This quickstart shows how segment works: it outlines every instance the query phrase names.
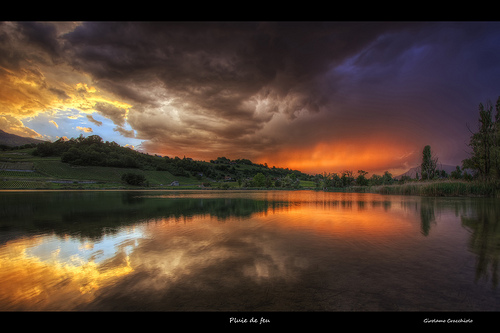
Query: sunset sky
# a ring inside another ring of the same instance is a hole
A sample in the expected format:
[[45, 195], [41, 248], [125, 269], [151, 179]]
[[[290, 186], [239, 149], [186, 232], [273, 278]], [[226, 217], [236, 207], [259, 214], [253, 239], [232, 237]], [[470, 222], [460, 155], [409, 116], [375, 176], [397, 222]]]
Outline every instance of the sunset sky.
[[500, 94], [500, 22], [185, 22], [45, 22], [0, 22], [0, 129], [13, 134], [47, 140], [93, 135], [152, 154], [185, 157], [207, 161], [222, 156], [232, 159], [243, 158], [277, 167], [287, 167], [309, 173], [340, 172], [346, 169], [381, 174], [386, 170], [396, 175], [420, 164], [423, 147], [430, 144], [441, 164], [458, 165], [467, 157], [468, 128], [477, 129], [478, 104], [496, 100]]

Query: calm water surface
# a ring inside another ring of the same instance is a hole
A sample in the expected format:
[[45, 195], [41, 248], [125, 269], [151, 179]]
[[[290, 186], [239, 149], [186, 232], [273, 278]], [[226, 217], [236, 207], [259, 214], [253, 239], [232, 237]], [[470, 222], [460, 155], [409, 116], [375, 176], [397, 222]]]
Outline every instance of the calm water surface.
[[34, 192], [0, 192], [0, 310], [141, 311], [440, 311], [500, 311], [500, 295], [498, 287], [498, 268], [500, 252], [500, 207], [498, 199], [470, 198], [428, 198], [348, 193], [329, 193], [309, 191], [154, 191], [110, 192], [106, 191]]

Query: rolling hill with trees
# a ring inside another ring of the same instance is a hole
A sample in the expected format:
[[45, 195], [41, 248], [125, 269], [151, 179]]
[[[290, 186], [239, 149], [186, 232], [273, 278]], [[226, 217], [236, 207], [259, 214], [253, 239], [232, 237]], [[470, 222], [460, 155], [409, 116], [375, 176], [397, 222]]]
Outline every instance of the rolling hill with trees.
[[123, 147], [114, 142], [103, 141], [101, 137], [94, 135], [86, 137], [81, 136], [77, 138], [59, 139], [54, 142], [45, 142], [15, 147], [3, 147], [4, 152], [0, 159], [0, 177], [4, 175], [2, 188], [8, 188], [5, 181], [10, 180], [16, 171], [16, 177], [21, 177], [27, 182], [28, 171], [31, 182], [38, 175], [37, 189], [43, 176], [53, 183], [63, 184], [67, 187], [106, 183], [116, 188], [126, 185], [152, 187], [162, 187], [171, 185], [227, 188], [232, 187], [264, 187], [297, 188], [301, 182], [311, 185], [313, 176], [286, 168], [269, 167], [265, 164], [256, 164], [247, 159], [232, 160], [222, 157], [209, 161], [196, 161], [191, 158], [170, 157], [146, 154], [127, 147]]

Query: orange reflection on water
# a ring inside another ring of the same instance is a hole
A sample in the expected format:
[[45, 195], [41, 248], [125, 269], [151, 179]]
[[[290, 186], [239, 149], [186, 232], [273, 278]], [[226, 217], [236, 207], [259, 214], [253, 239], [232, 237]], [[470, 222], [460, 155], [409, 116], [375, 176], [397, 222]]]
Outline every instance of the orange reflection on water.
[[273, 223], [281, 227], [298, 229], [311, 232], [348, 237], [361, 238], [367, 236], [376, 237], [392, 237], [412, 229], [417, 230], [419, 225], [418, 216], [407, 210], [401, 202], [392, 202], [377, 195], [349, 193], [342, 197], [337, 196], [335, 200], [331, 200], [327, 193], [310, 194], [309, 200], [303, 200], [303, 193], [290, 193], [288, 205], [271, 208], [259, 215], [263, 216], [274, 214]]
[[[121, 292], [120, 281], [124, 276], [136, 292], [148, 295], [147, 301], [189, 280], [189, 288], [203, 290], [213, 288], [213, 280], [226, 285], [238, 285], [240, 276], [252, 278], [259, 282], [270, 279], [291, 280], [299, 278], [300, 274], [314, 264], [316, 252], [312, 256], [305, 253], [311, 247], [333, 243], [339, 248], [349, 250], [352, 241], [387, 243], [388, 238], [398, 239], [405, 234], [418, 234], [418, 216], [407, 211], [402, 203], [367, 194], [341, 194], [299, 191], [285, 192], [244, 193], [257, 201], [253, 213], [217, 215], [216, 211], [206, 211], [190, 216], [166, 217], [159, 215], [138, 227], [128, 227], [98, 242], [67, 237], [63, 238], [47, 235], [11, 241], [0, 247], [0, 310], [70, 310], [91, 304], [104, 290], [107, 296]], [[232, 204], [230, 198], [222, 206]], [[147, 239], [138, 246], [138, 239]], [[234, 199], [244, 195], [236, 192]], [[39, 252], [32, 250], [43, 248]]]
[[57, 250], [53, 252], [50, 259], [44, 260], [28, 253], [28, 249], [42, 243], [44, 239], [40, 238], [22, 239], [10, 242], [3, 249], [0, 258], [0, 310], [39, 310], [49, 308], [53, 310], [65, 310], [70, 309], [79, 304], [87, 302], [92, 300], [94, 291], [111, 283], [117, 278], [128, 274], [133, 271], [127, 255], [120, 265], [104, 268], [93, 261], [86, 261], [73, 255], [69, 260], [60, 260]]

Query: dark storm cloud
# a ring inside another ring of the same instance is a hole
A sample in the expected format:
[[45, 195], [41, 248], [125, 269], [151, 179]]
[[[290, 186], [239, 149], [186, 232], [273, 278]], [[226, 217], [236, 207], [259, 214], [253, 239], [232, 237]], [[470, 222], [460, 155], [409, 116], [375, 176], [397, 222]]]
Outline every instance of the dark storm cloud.
[[[304, 23], [248, 22], [238, 23], [188, 22], [161, 23], [91, 22], [82, 25], [64, 37], [73, 67], [91, 74], [97, 85], [120, 96], [125, 96], [135, 103], [135, 110], [155, 109], [156, 117], [135, 117], [134, 125], [143, 139], [156, 133], [166, 140], [170, 139], [167, 122], [173, 109], [181, 110], [179, 115], [186, 132], [186, 142], [192, 142], [194, 129], [204, 130], [219, 140], [232, 140], [258, 132], [271, 120], [273, 114], [281, 113], [294, 120], [302, 110], [314, 113], [326, 106], [332, 93], [337, 87], [323, 88], [321, 78], [328, 69], [356, 53], [382, 33], [407, 26], [407, 24], [353, 23]], [[256, 103], [272, 99], [259, 113], [256, 109]], [[225, 119], [226, 125], [207, 122], [207, 120]], [[168, 106], [161, 105], [161, 101], [169, 99]], [[155, 118], [154, 130], [149, 122]], [[158, 122], [162, 115], [165, 122]], [[147, 127], [147, 133], [140, 130]]]
[[57, 31], [56, 27], [50, 24], [31, 22], [21, 22], [17, 23], [7, 22], [0, 22], [0, 65], [8, 69], [17, 70], [26, 61], [36, 63], [59, 62], [61, 55], [61, 47], [57, 37]]
[[73, 51], [73, 64], [93, 74], [96, 80], [148, 80], [152, 74], [163, 81], [167, 88], [201, 97], [211, 97], [229, 89], [245, 95], [254, 93], [264, 85], [275, 79], [278, 74], [285, 73], [286, 80], [279, 82], [281, 90], [284, 94], [297, 83], [304, 82], [323, 72], [334, 61], [339, 61], [359, 50], [383, 31], [390, 29], [392, 25], [372, 23], [246, 23], [128, 23], [91, 22], [82, 25], [66, 37], [66, 41]]
[[[26, 22], [17, 25], [8, 23], [0, 29], [0, 64], [5, 70], [19, 65], [19, 59], [36, 59], [41, 56], [45, 62], [59, 63], [64, 61], [78, 72], [89, 76], [98, 90], [112, 93], [121, 102], [132, 105], [128, 110], [105, 102], [97, 103], [95, 109], [110, 119], [121, 129], [127, 122], [142, 140], [146, 140], [145, 147], [153, 149], [180, 147], [216, 155], [223, 151], [232, 151], [245, 146], [251, 158], [265, 151], [344, 141], [364, 137], [372, 139], [382, 135], [394, 141], [406, 141], [420, 149], [423, 144], [434, 144], [456, 162], [468, 137], [465, 123], [475, 123], [477, 104], [500, 94], [500, 24], [496, 22], [84, 22], [71, 31], [68, 25]], [[63, 90], [52, 91], [63, 99]]]
[[155, 79], [160, 81], [168, 91], [202, 109], [214, 110], [221, 116], [246, 116], [249, 112], [240, 108], [241, 102], [269, 84], [279, 96], [284, 96], [291, 92], [300, 91], [309, 97], [300, 102], [305, 105], [318, 104], [323, 96], [309, 88], [317, 76], [322, 74], [335, 61], [339, 62], [356, 51], [391, 26], [373, 23], [354, 24], [346, 23], [214, 23], [92, 23], [83, 24], [66, 37], [67, 45], [71, 46], [73, 65], [93, 75], [97, 82], [105, 81], [108, 86], [115, 84], [118, 92], [122, 84], [145, 82]]
[[22, 57], [22, 49], [20, 51], [15, 43], [16, 37], [10, 26], [8, 22], [0, 22], [0, 65], [2, 68], [2, 72], [6, 70], [3, 68], [11, 69], [15, 69], [19, 68], [19, 63]]
[[[166, 114], [172, 107], [181, 110], [180, 117], [189, 128], [207, 130], [220, 140], [240, 139], [247, 143], [261, 140], [243, 137], [261, 131], [276, 113], [281, 113], [294, 120], [301, 112], [315, 113], [326, 112], [312, 128], [303, 126], [306, 122], [293, 124], [298, 135], [292, 136], [288, 126], [286, 135], [276, 132], [266, 139], [270, 142], [281, 140], [301, 144], [323, 140], [328, 136], [341, 138], [347, 127], [358, 136], [370, 130], [388, 131], [398, 125], [403, 133], [406, 125], [413, 132], [429, 131], [429, 136], [436, 136], [433, 131], [443, 122], [455, 119], [456, 125], [471, 120], [468, 108], [488, 95], [494, 98], [498, 84], [485, 89], [485, 83], [498, 73], [498, 23], [388, 22], [314, 22], [172, 23], [99, 23], [91, 22], [81, 26], [66, 37], [67, 46], [71, 46], [73, 63], [115, 92], [134, 91], [129, 97], [142, 104], [157, 107], [158, 93], [153, 93], [151, 86], [162, 89], [161, 97], [170, 99], [169, 107], [159, 107]], [[226, 126], [206, 123], [207, 118], [228, 120]], [[262, 100], [268, 101], [259, 113], [256, 106]], [[143, 118], [138, 127], [152, 128]], [[166, 136], [157, 122], [157, 133]]]
[[93, 107], [99, 112], [106, 117], [112, 120], [116, 125], [120, 126], [124, 126], [125, 124], [125, 120], [126, 110], [122, 108], [117, 107], [108, 103], [103, 102], [99, 102]]
[[430, 126], [447, 121], [463, 121], [464, 116], [469, 122], [475, 115], [472, 109], [484, 98], [497, 98], [499, 87], [492, 77], [500, 75], [500, 62], [499, 23], [468, 23], [438, 23], [426, 24], [406, 30], [400, 30], [381, 35], [373, 42], [333, 71], [326, 82], [339, 87], [332, 102], [361, 120], [368, 118], [375, 120], [380, 117], [388, 120], [421, 118], [422, 125]]
[[42, 23], [32, 22], [23, 22], [21, 25], [21, 30], [25, 38], [23, 42], [33, 45], [42, 50], [51, 57], [53, 61], [57, 60], [60, 55], [60, 45], [57, 39], [57, 30], [55, 26]]

